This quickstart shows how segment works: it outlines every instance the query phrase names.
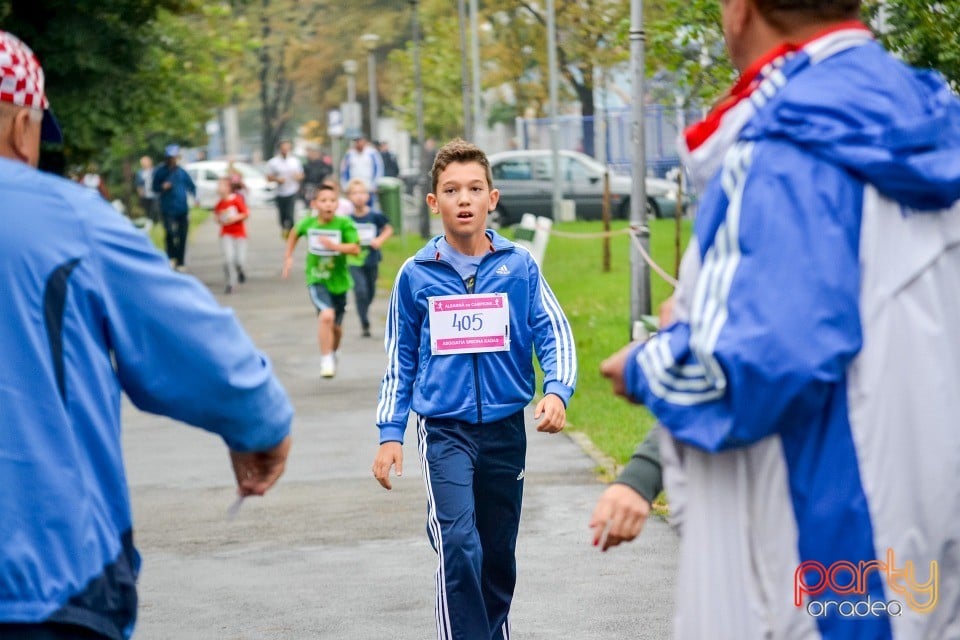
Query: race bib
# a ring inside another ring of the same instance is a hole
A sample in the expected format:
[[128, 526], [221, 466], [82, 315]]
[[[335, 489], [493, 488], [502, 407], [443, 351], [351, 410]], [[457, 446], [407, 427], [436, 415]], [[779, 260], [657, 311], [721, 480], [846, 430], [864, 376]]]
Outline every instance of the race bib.
[[376, 225], [372, 223], [357, 223], [355, 224], [359, 238], [359, 244], [362, 246], [369, 246], [377, 236], [376, 229]]
[[336, 256], [340, 254], [337, 251], [328, 249], [320, 242], [320, 237], [325, 237], [338, 245], [341, 241], [341, 230], [314, 229], [308, 229], [308, 249], [310, 253], [320, 256]]
[[509, 351], [509, 301], [506, 293], [439, 296], [428, 297], [432, 355], [439, 355]]

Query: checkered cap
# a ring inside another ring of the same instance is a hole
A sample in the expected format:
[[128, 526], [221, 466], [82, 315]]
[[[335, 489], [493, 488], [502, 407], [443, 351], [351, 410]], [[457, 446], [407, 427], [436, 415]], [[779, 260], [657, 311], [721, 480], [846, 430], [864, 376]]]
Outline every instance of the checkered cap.
[[18, 38], [4, 31], [0, 31], [0, 101], [20, 106], [46, 110], [49, 106], [44, 90], [44, 74], [41, 66], [32, 50]]

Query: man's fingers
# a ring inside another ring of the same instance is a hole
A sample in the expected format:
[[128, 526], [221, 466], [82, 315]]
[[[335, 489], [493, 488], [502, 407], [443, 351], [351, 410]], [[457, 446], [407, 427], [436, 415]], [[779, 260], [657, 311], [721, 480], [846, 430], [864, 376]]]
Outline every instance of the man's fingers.
[[402, 474], [402, 456], [395, 460], [396, 476], [401, 478]]

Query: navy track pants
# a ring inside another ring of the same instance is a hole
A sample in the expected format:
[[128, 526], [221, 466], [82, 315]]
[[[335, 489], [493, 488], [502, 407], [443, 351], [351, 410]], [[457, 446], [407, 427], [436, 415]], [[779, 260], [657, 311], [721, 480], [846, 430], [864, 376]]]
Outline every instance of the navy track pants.
[[427, 495], [427, 531], [432, 545], [438, 556], [436, 615], [438, 640], [510, 640], [508, 617], [516, 580], [515, 550], [521, 510], [526, 444], [523, 411], [500, 421], [478, 425], [452, 420], [418, 417], [418, 446]]

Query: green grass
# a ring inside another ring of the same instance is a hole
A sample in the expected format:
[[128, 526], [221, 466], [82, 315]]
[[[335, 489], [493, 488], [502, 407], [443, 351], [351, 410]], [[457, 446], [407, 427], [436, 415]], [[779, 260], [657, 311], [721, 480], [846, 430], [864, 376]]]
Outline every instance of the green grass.
[[[585, 432], [596, 446], [620, 464], [625, 463], [654, 422], [646, 408], [631, 404], [613, 395], [610, 383], [599, 375], [600, 361], [629, 342], [630, 291], [629, 236], [621, 234], [610, 238], [611, 270], [605, 274], [602, 270], [602, 240], [565, 238], [554, 235], [550, 239], [544, 261], [543, 272], [571, 322], [578, 349], [579, 378], [576, 392], [568, 408], [568, 428]], [[408, 235], [390, 241], [384, 247], [384, 261], [381, 266], [380, 287], [389, 290], [397, 270], [404, 260], [424, 245], [419, 237]], [[651, 252], [655, 261], [669, 273], [675, 274], [675, 224], [673, 220], [653, 220], [651, 224]], [[651, 273], [651, 295], [653, 312], [672, 292], [672, 288], [656, 274]], [[557, 231], [588, 234], [602, 231], [600, 222], [575, 222], [554, 225]], [[690, 221], [684, 220], [682, 226], [681, 249], [686, 246], [691, 227]], [[613, 230], [625, 228], [626, 222], [613, 223]]]

